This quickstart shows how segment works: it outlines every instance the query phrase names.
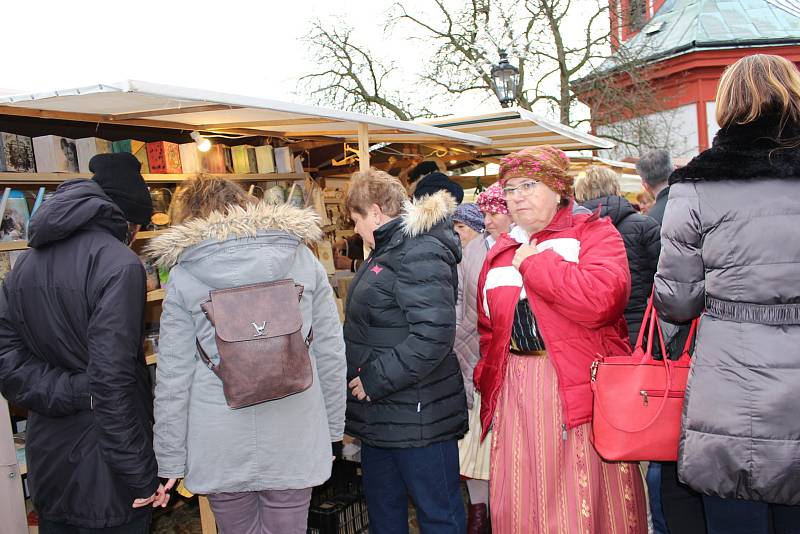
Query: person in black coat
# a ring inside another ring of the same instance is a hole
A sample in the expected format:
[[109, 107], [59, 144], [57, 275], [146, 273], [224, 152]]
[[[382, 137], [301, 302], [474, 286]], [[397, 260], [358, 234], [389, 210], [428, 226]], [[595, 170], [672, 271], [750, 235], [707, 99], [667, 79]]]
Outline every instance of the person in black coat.
[[31, 496], [39, 517], [42, 534], [113, 528], [113, 532], [148, 532], [152, 506], [166, 504], [167, 493], [159, 483], [152, 445], [152, 405], [151, 386], [142, 347], [146, 284], [144, 268], [136, 254], [127, 246], [140, 226], [148, 224], [152, 211], [149, 193], [140, 172], [140, 163], [130, 154], [102, 154], [94, 157], [89, 164], [95, 179], [66, 181], [37, 211], [29, 225], [29, 250], [22, 255], [4, 282], [0, 296], [0, 391], [10, 402], [29, 409], [26, 450]]
[[456, 327], [457, 265], [461, 258], [461, 248], [450, 217], [456, 205], [451, 195], [443, 190], [413, 202], [406, 202], [406, 192], [399, 180], [375, 169], [354, 175], [348, 194], [347, 207], [355, 224], [355, 230], [373, 250], [352, 281], [349, 289], [344, 330], [347, 357], [349, 390], [346, 417], [346, 433], [361, 439], [363, 476], [371, 529], [377, 532], [406, 531], [408, 495], [415, 502], [422, 532], [463, 534], [466, 529], [465, 512], [460, 492], [457, 442], [467, 431], [466, 397], [460, 367], [453, 349]]
[[622, 197], [617, 174], [609, 168], [594, 166], [587, 169], [586, 176], [576, 183], [576, 198], [583, 206], [592, 211], [600, 210], [600, 217], [609, 217], [621, 235], [626, 249], [631, 279], [631, 294], [624, 313], [628, 329], [631, 346], [635, 346], [649, 298], [651, 294], [660, 251], [660, 225], [651, 217], [637, 213], [628, 200]]

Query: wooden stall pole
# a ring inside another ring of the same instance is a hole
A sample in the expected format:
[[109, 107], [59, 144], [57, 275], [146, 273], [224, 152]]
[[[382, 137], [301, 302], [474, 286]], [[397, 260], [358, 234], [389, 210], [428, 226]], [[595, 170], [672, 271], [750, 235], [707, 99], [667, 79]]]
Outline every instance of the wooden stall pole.
[[203, 495], [199, 495], [199, 505], [201, 520], [201, 524], [202, 534], [217, 534], [216, 522], [207, 497]]
[[19, 466], [17, 459], [7, 401], [0, 395], [0, 518], [2, 518], [2, 532], [9, 534], [27, 534], [28, 530], [24, 497]]
[[358, 123], [358, 145], [359, 167], [359, 171], [364, 172], [368, 171], [370, 167], [369, 144], [369, 137], [368, 124], [364, 123]]

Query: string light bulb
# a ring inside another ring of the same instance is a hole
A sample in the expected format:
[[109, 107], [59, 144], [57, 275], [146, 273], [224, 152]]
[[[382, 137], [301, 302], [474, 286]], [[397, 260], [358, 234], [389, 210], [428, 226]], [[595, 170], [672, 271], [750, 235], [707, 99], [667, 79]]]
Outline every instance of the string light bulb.
[[197, 149], [201, 152], [208, 152], [211, 148], [212, 145], [210, 140], [200, 135], [200, 132], [194, 131], [190, 133], [190, 137], [194, 140], [197, 145]]

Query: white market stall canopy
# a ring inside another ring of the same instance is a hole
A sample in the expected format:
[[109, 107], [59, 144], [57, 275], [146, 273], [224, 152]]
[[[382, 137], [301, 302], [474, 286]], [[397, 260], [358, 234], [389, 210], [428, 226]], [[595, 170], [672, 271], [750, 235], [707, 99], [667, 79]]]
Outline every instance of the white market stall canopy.
[[42, 118], [72, 120], [217, 133], [247, 136], [266, 136], [292, 138], [329, 138], [348, 141], [377, 142], [419, 143], [426, 142], [451, 143], [473, 147], [488, 146], [492, 141], [480, 135], [439, 128], [429, 125], [293, 103], [136, 81], [128, 81], [120, 83], [62, 90], [42, 93], [0, 97], [0, 114], [29, 116]]
[[420, 121], [418, 123], [457, 131], [470, 134], [488, 137], [492, 143], [490, 148], [480, 148], [482, 152], [506, 153], [537, 145], [552, 145], [565, 151], [604, 149], [609, 149], [615, 146], [613, 142], [584, 133], [572, 128], [543, 118], [527, 110], [518, 108], [482, 115], [463, 117], [449, 117]]

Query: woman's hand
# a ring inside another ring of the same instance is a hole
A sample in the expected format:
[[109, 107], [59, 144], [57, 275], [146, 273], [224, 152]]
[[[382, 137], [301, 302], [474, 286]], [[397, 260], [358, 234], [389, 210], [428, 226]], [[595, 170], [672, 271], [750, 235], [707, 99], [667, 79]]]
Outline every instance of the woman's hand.
[[539, 253], [537, 249], [537, 240], [533, 239], [529, 245], [523, 244], [518, 248], [512, 261], [513, 266], [518, 270], [523, 262], [529, 257]]
[[348, 385], [348, 387], [351, 388], [353, 396], [360, 400], [364, 400], [371, 401], [369, 397], [364, 390], [363, 386], [361, 382], [360, 377], [355, 377]]

